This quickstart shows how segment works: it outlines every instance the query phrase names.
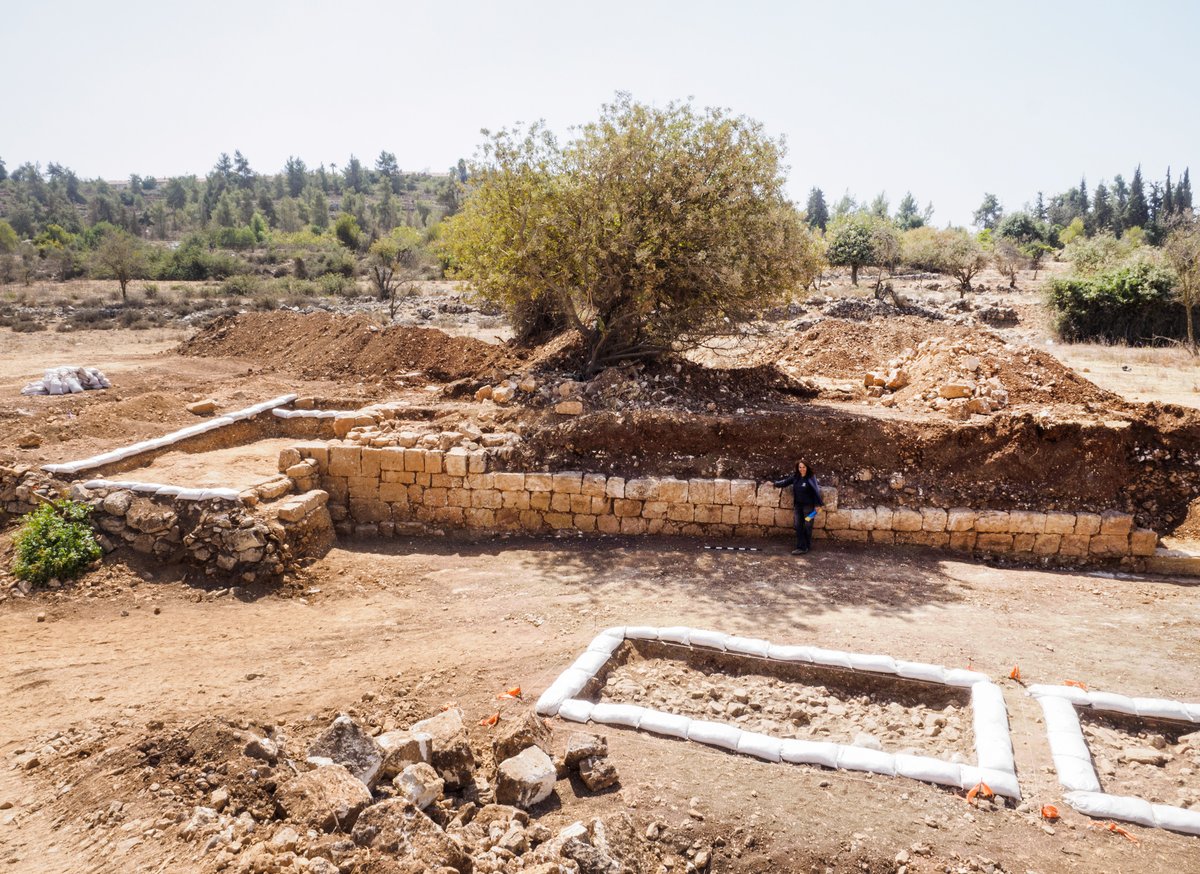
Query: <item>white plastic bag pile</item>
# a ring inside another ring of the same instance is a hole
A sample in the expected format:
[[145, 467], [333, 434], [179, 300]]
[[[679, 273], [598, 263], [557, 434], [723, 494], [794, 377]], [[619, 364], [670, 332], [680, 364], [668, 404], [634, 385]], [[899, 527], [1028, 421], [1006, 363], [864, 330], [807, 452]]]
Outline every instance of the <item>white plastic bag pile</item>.
[[108, 389], [112, 384], [98, 368], [62, 366], [47, 369], [42, 380], [30, 382], [20, 392], [24, 395], [58, 395], [80, 393], [86, 390]]

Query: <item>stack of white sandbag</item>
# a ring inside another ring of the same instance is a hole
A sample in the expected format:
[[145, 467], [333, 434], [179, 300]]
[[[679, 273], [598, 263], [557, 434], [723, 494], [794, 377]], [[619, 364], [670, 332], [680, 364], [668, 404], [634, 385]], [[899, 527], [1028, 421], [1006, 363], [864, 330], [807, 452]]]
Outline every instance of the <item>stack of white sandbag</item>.
[[24, 395], [58, 395], [80, 393], [86, 390], [108, 389], [112, 384], [98, 368], [69, 366], [61, 366], [45, 370], [43, 379], [28, 383], [20, 392]]

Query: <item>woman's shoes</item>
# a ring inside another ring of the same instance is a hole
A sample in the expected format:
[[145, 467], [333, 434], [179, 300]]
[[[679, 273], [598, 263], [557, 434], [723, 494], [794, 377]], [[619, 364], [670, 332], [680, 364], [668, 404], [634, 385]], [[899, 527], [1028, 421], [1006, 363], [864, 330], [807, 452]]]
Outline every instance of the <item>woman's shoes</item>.
[[805, 554], [810, 550], [806, 549], [796, 548], [791, 551], [791, 555], [801, 555]]

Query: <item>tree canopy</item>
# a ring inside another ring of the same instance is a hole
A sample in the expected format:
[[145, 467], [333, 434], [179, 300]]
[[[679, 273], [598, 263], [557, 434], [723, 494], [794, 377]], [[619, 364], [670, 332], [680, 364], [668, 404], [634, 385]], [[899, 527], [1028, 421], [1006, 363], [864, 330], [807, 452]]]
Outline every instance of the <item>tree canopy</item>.
[[783, 144], [766, 136], [759, 123], [715, 109], [698, 110], [687, 102], [652, 108], [621, 95], [602, 109], [599, 119], [578, 129], [570, 142], [561, 145], [540, 123], [496, 133], [471, 169], [463, 210], [448, 223], [445, 238], [448, 259], [459, 277], [472, 281], [480, 294], [516, 312], [534, 306], [560, 329], [575, 329], [583, 339], [585, 371], [622, 361], [648, 357], [723, 334], [806, 285], [820, 261], [817, 241], [784, 193]]

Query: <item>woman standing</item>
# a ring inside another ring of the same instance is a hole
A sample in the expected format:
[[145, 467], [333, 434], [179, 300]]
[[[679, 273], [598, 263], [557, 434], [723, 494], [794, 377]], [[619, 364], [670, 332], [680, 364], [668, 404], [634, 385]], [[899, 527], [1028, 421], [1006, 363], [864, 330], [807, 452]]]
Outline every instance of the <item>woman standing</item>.
[[812, 530], [817, 506], [823, 506], [823, 500], [818, 482], [813, 471], [804, 460], [798, 460], [792, 473], [783, 479], [770, 481], [778, 488], [792, 486], [794, 509], [794, 521], [796, 536], [796, 548], [792, 551], [792, 555], [801, 555], [810, 551], [812, 542]]

